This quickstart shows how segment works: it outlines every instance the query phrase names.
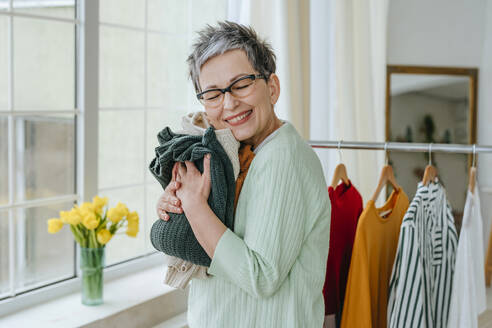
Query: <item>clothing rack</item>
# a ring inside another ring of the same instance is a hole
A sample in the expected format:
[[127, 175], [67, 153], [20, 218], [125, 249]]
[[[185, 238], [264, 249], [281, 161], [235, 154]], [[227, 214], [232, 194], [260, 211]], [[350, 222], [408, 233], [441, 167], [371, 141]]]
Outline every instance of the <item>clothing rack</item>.
[[396, 151], [417, 152], [434, 152], [457, 153], [471, 154], [486, 153], [492, 153], [492, 146], [474, 145], [451, 144], [429, 143], [416, 143], [394, 142], [371, 142], [339, 141], [323, 141], [309, 140], [308, 142], [312, 148], [345, 149], [376, 150]]
[[[472, 154], [483, 153], [492, 153], [492, 146], [452, 144], [427, 143], [383, 142], [370, 142], [338, 141], [318, 141], [310, 140], [308, 142], [312, 148], [331, 149], [343, 149], [366, 150], [404, 151], [409, 152], [433, 152], [456, 153]], [[492, 231], [491, 229], [489, 239], [488, 248], [484, 265], [485, 267], [485, 274], [486, 286], [490, 286], [492, 279]]]

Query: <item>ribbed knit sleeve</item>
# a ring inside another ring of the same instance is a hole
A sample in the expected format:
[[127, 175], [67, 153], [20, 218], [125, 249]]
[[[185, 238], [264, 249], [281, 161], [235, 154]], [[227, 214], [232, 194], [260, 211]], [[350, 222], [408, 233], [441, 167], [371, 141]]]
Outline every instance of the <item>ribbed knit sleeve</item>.
[[227, 230], [218, 243], [208, 272], [214, 275], [222, 277], [232, 282], [250, 294], [257, 297], [268, 297], [275, 293], [289, 272], [294, 262], [298, 256], [306, 235], [306, 230], [311, 228], [306, 220], [306, 198], [314, 197], [311, 193], [317, 189], [307, 181], [299, 160], [294, 157], [288, 152], [278, 149], [256, 163], [254, 172], [250, 172], [247, 179], [251, 178], [259, 183], [254, 187], [257, 191], [250, 200], [247, 229], [243, 239], [236, 235], [231, 230]]

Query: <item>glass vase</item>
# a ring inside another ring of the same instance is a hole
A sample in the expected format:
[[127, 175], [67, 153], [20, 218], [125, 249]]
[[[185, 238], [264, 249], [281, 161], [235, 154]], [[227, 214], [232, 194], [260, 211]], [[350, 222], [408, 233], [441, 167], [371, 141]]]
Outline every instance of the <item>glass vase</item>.
[[105, 263], [105, 247], [99, 248], [80, 248], [80, 267], [82, 275], [82, 304], [91, 306], [98, 305], [103, 303], [103, 270]]

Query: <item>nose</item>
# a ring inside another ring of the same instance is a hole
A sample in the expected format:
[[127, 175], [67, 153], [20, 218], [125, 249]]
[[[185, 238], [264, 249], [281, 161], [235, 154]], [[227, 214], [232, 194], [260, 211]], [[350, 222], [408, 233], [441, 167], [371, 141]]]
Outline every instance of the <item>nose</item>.
[[233, 109], [237, 106], [238, 106], [239, 102], [230, 92], [226, 92], [224, 95], [223, 104], [224, 109], [230, 110]]

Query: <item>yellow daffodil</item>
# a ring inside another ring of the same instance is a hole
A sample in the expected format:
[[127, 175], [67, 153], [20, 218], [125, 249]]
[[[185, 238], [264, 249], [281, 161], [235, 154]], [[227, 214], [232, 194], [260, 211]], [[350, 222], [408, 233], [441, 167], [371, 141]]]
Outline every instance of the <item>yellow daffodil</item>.
[[134, 220], [130, 221], [128, 221], [128, 224], [126, 234], [131, 237], [136, 237], [139, 231], [139, 226], [138, 221]]
[[70, 211], [59, 211], [59, 218], [50, 218], [47, 222], [48, 232], [52, 234], [57, 233], [65, 224], [69, 225], [71, 232], [78, 243], [83, 247], [87, 247], [92, 248], [107, 244], [121, 227], [127, 225], [126, 234], [131, 237], [136, 237], [139, 232], [139, 216], [136, 211], [130, 212], [124, 203], [118, 202], [115, 207], [106, 209], [108, 202], [108, 197], [100, 197], [96, 195], [92, 198], [92, 202], [84, 202], [80, 204], [75, 204]]
[[69, 213], [71, 212], [67, 211], [59, 211], [60, 219], [62, 223], [69, 223]]
[[68, 223], [75, 226], [81, 222], [82, 220], [82, 218], [78, 208], [75, 207], [69, 212], [68, 217]]
[[81, 206], [80, 205], [80, 210], [83, 211], [94, 212], [95, 214], [96, 210], [96, 209], [93, 203], [89, 202], [83, 202]]
[[137, 222], [139, 221], [139, 217], [137, 212], [136, 211], [132, 211], [134, 212], [129, 213], [127, 217], [127, 219], [129, 222], [132, 221], [137, 221]]
[[118, 202], [116, 206], [116, 208], [124, 215], [122, 216], [127, 216], [129, 215], [129, 211], [126, 205], [120, 202]]
[[109, 230], [105, 229], [101, 229], [97, 234], [97, 238], [98, 242], [104, 245], [112, 238], [112, 236]]
[[92, 230], [96, 228], [99, 224], [99, 220], [94, 212], [86, 211], [81, 211], [82, 219], [82, 223], [88, 230]]
[[106, 205], [108, 201], [108, 197], [104, 197], [102, 198], [98, 196], [94, 196], [96, 197], [93, 197], [93, 201], [92, 203], [98, 214], [101, 214], [104, 206]]
[[114, 223], [118, 223], [123, 217], [123, 213], [118, 209], [116, 208], [112, 208], [108, 210], [107, 216], [111, 222], [112, 221]]
[[63, 223], [61, 219], [57, 218], [50, 218], [52, 219], [48, 219], [47, 224], [48, 222], [48, 231], [50, 234], [54, 234], [61, 230], [61, 227], [62, 229], [64, 223]]

